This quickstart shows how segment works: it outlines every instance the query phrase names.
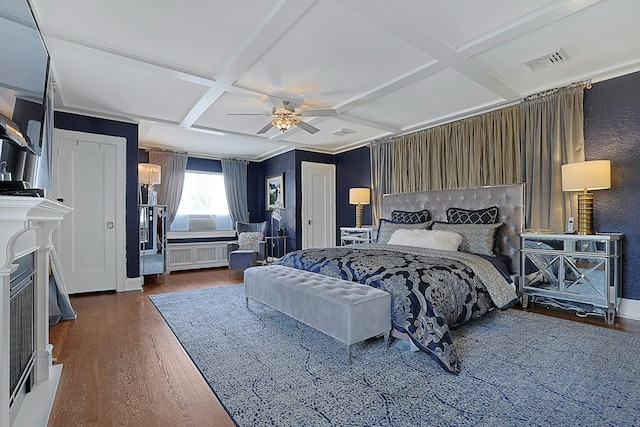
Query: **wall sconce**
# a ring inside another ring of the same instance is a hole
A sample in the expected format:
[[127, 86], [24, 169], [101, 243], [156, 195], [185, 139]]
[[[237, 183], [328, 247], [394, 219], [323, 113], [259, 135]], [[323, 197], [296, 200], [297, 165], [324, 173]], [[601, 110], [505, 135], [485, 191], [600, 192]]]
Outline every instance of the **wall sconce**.
[[349, 203], [355, 205], [356, 205], [356, 227], [361, 229], [362, 225], [363, 205], [370, 203], [370, 188], [351, 188], [349, 191]]
[[161, 180], [161, 166], [159, 165], [148, 163], [139, 163], [138, 166], [139, 183], [142, 185], [147, 187], [148, 191], [148, 204], [153, 205], [157, 205], [157, 194], [154, 188], [154, 184], [160, 184]]
[[593, 225], [593, 194], [587, 191], [592, 190], [609, 189], [611, 186], [611, 181], [610, 160], [595, 160], [562, 165], [562, 187], [563, 191], [582, 191], [578, 196], [578, 234], [585, 235], [589, 235], [594, 234]]

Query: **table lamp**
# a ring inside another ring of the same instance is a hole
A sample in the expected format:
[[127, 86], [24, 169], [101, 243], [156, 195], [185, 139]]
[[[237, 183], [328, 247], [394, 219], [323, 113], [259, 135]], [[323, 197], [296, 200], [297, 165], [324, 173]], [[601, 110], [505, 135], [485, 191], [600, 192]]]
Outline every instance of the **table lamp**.
[[363, 205], [370, 203], [370, 188], [349, 188], [349, 203], [355, 205], [356, 205], [356, 227], [361, 229], [362, 225]]
[[161, 180], [161, 166], [159, 165], [148, 163], [138, 163], [138, 169], [139, 181], [142, 186], [147, 186], [148, 192], [148, 204], [153, 205], [157, 204], [157, 195], [154, 188], [154, 184], [160, 184]]
[[563, 191], [581, 191], [578, 196], [578, 234], [583, 235], [589, 235], [594, 234], [593, 225], [593, 194], [587, 191], [592, 190], [609, 189], [611, 186], [610, 160], [594, 160], [562, 165], [562, 187]]

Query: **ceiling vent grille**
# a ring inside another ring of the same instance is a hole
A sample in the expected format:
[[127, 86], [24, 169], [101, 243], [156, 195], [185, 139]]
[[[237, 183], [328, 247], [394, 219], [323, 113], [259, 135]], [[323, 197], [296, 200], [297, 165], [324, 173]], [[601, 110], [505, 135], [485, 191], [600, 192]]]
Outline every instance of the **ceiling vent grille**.
[[538, 71], [558, 64], [564, 62], [566, 62], [569, 58], [566, 52], [562, 48], [553, 52], [532, 60], [525, 63], [530, 69], [534, 71]]
[[331, 132], [331, 135], [339, 136], [343, 136], [355, 133], [357, 131], [349, 129], [342, 128], [335, 131]]

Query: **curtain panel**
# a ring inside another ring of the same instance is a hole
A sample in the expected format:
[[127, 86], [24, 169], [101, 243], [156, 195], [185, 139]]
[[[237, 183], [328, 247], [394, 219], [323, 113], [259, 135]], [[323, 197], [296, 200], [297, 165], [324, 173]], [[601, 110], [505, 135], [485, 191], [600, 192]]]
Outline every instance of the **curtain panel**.
[[381, 216], [383, 195], [393, 192], [393, 175], [392, 171], [393, 167], [392, 155], [393, 137], [386, 138], [372, 141], [369, 145], [370, 151], [371, 175], [371, 185], [372, 189], [371, 193], [372, 215], [373, 224], [378, 224]]
[[149, 150], [149, 162], [153, 164], [157, 164], [161, 166], [161, 183], [156, 185], [158, 197], [158, 203], [167, 206], [167, 230], [174, 220], [178, 209], [182, 193], [188, 157], [186, 153], [180, 153], [158, 150]]
[[248, 218], [247, 213], [248, 209], [247, 194], [247, 168], [248, 162], [243, 160], [229, 159], [222, 159], [222, 169], [224, 177], [225, 191], [232, 221], [235, 229], [236, 222], [248, 222]]
[[563, 231], [565, 220], [577, 211], [577, 199], [562, 191], [561, 168], [563, 164], [584, 161], [584, 148], [583, 87], [581, 83], [578, 87], [563, 88], [548, 94], [531, 97], [522, 104], [522, 126], [523, 178], [526, 183], [525, 197], [526, 209], [526, 227], [530, 229], [548, 229], [556, 231]]
[[393, 151], [393, 192], [397, 193], [504, 184], [520, 182], [521, 178], [520, 126], [520, 105], [515, 105], [495, 111], [394, 138]]

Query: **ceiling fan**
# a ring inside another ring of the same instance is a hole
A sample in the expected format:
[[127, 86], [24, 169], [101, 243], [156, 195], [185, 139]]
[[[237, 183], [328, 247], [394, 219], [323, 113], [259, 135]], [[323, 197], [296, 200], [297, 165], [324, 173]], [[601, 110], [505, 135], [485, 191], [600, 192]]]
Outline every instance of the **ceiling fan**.
[[271, 116], [273, 117], [269, 123], [256, 133], [261, 134], [265, 133], [273, 127], [277, 128], [284, 132], [294, 126], [297, 126], [310, 133], [313, 134], [319, 131], [319, 129], [299, 119], [299, 117], [337, 116], [336, 109], [304, 110], [296, 111], [295, 104], [301, 105], [301, 102], [295, 102], [270, 95], [269, 97], [274, 104], [271, 113], [253, 113], [227, 114], [230, 115], [248, 115]]

